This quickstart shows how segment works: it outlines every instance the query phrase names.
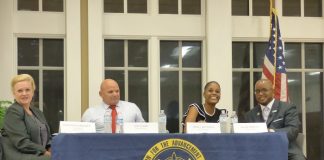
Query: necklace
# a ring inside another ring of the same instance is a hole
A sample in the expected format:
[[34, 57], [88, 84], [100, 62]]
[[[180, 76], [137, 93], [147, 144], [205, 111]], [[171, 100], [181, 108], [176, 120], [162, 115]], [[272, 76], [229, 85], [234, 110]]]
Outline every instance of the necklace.
[[214, 106], [214, 110], [212, 114], [209, 114], [206, 110], [205, 105], [203, 103], [204, 112], [208, 115], [212, 117], [215, 113], [215, 109], [216, 110]]

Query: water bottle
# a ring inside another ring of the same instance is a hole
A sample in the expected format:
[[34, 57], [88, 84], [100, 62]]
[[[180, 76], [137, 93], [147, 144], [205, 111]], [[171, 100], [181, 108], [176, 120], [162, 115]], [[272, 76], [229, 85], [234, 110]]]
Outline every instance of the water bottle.
[[159, 133], [167, 133], [166, 130], [167, 117], [166, 116], [164, 112], [164, 110], [161, 110], [159, 114], [159, 124], [158, 122], [159, 129]]
[[219, 121], [221, 130], [221, 133], [226, 133], [227, 131], [227, 115], [226, 110], [221, 110], [221, 113], [219, 117]]
[[117, 117], [116, 124], [116, 133], [123, 133], [123, 125], [124, 121], [122, 116], [120, 112]]
[[109, 111], [105, 111], [104, 115], [103, 130], [104, 133], [111, 133], [111, 122], [112, 124], [111, 117], [111, 113]]
[[238, 117], [235, 110], [234, 112], [233, 110], [231, 117], [231, 132], [234, 133], [234, 124], [237, 123], [238, 123]]

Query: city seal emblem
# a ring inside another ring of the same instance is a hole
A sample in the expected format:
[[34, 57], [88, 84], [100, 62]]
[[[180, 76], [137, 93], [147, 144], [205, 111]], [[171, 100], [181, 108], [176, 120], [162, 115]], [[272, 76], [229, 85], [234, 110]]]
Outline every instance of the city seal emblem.
[[144, 157], [143, 160], [205, 160], [205, 159], [202, 153], [199, 149], [199, 148], [190, 142], [182, 139], [173, 138], [169, 139], [163, 140], [157, 143], [152, 147], [150, 148]]

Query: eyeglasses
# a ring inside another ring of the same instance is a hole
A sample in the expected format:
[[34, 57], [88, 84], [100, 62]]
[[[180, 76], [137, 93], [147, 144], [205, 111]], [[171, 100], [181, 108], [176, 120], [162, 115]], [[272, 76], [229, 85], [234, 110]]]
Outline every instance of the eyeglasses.
[[268, 92], [270, 90], [263, 88], [261, 89], [257, 89], [255, 90], [255, 94], [258, 94], [263, 93], [263, 94]]

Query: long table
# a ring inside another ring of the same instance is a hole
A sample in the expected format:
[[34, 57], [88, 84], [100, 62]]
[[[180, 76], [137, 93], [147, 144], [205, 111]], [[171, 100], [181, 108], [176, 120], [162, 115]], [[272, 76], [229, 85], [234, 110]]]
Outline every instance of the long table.
[[163, 160], [168, 158], [172, 159], [181, 158], [186, 159], [227, 160], [287, 160], [288, 154], [288, 141], [285, 133], [270, 133], [236, 134], [111, 134], [97, 133], [93, 134], [85, 133], [81, 134], [60, 134], [54, 137], [52, 144], [52, 160], [108, 160], [112, 159], [125, 160], [142, 160], [159, 159]]

